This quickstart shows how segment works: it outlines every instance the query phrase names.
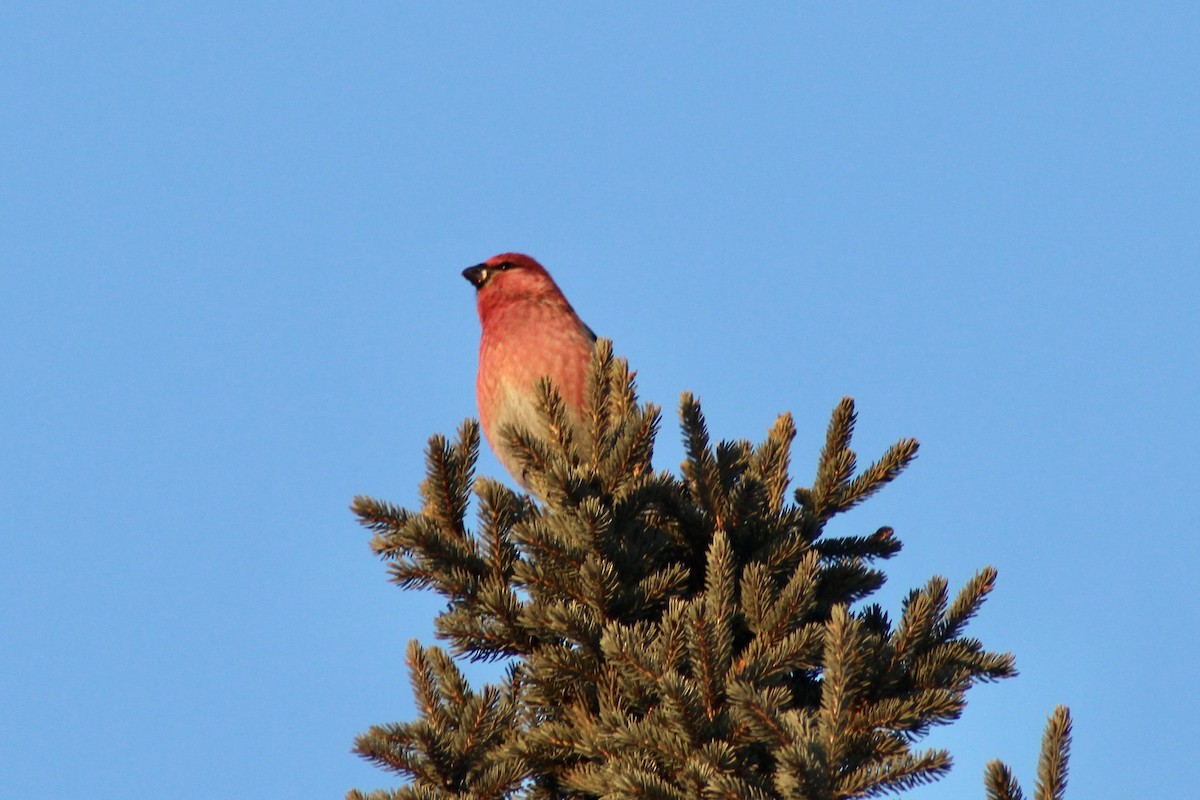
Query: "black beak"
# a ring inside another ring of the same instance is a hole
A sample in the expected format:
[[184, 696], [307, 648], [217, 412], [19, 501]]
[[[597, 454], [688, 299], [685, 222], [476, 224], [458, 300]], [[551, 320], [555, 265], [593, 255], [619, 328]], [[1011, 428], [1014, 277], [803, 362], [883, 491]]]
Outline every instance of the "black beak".
[[478, 290], [486, 283], [488, 276], [488, 269], [486, 264], [482, 263], [463, 270], [462, 275], [466, 279]]

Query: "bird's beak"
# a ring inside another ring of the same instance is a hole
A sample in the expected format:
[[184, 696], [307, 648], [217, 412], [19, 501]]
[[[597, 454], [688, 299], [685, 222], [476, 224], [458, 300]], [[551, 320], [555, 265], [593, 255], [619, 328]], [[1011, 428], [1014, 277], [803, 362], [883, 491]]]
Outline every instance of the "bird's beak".
[[466, 279], [478, 290], [485, 284], [489, 276], [488, 266], [484, 263], [481, 263], [463, 270], [462, 275]]

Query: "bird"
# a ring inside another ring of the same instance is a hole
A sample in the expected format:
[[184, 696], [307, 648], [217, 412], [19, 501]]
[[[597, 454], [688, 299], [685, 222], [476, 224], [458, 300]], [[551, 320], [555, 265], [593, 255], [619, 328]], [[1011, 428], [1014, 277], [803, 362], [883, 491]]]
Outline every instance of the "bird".
[[504, 252], [462, 271], [462, 275], [475, 287], [477, 310], [481, 326], [476, 392], [480, 420], [486, 439], [506, 471], [527, 491], [534, 491], [517, 455], [502, 436], [506, 426], [515, 425], [543, 439], [549, 436], [538, 410], [536, 384], [539, 379], [549, 377], [561, 395], [573, 433], [582, 431], [587, 414], [586, 375], [596, 339], [595, 333], [581, 320], [547, 270], [529, 255]]

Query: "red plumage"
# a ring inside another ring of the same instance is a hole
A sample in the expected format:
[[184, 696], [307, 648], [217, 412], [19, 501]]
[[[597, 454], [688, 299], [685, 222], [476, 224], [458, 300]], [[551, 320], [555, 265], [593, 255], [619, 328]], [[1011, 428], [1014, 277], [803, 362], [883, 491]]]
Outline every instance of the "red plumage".
[[558, 388], [573, 426], [581, 428], [586, 412], [586, 373], [596, 336], [579, 318], [547, 271], [535, 260], [523, 254], [504, 253], [462, 272], [477, 289], [477, 308], [482, 328], [476, 389], [480, 420], [487, 440], [506, 470], [526, 489], [530, 489], [517, 459], [500, 438], [503, 426], [515, 424], [544, 437], [546, 433], [536, 408], [535, 381], [548, 376]]

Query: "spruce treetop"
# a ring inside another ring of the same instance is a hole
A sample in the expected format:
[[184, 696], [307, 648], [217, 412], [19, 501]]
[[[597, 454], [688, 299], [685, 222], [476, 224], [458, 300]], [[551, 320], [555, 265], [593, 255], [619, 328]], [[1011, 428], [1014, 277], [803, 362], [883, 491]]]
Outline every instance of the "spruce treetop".
[[[658, 407], [638, 402], [633, 374], [605, 339], [597, 341], [587, 378], [588, 419], [578, 426], [549, 380], [536, 387], [543, 437], [509, 424], [498, 432], [541, 504], [475, 472], [481, 437], [475, 421], [464, 421], [455, 440], [430, 438], [419, 512], [360, 496], [352, 506], [397, 585], [437, 591], [447, 599], [435, 629], [450, 651], [410, 642], [407, 656], [420, 716], [414, 721], [373, 726], [356, 740], [357, 753], [408, 780], [400, 789], [347, 795], [374, 800], [627, 798], [681, 800], [865, 797], [913, 787], [944, 775], [952, 763], [947, 751], [918, 747], [928, 730], [959, 718], [970, 686], [1016, 675], [1012, 655], [988, 651], [964, 630], [995, 585], [996, 572], [985, 567], [954, 595], [940, 576], [908, 594], [896, 621], [868, 599], [886, 580], [878, 565], [900, 551], [901, 542], [887, 526], [859, 536], [825, 537], [825, 524], [894, 481], [917, 455], [917, 441], [903, 438], [861, 471], [851, 445], [856, 416], [853, 400], [845, 397], [834, 410], [811, 484], [791, 491], [790, 450], [797, 431], [789, 414], [778, 417], [763, 442], [712, 441], [698, 400], [684, 393], [679, 410], [686, 456], [679, 475], [652, 469], [653, 446], [661, 421]], [[1037, 798], [1061, 798], [1070, 724], [1064, 708], [1047, 739]], [[506, 662], [503, 680], [473, 690], [451, 656]], [[1022, 795], [1006, 766], [989, 765], [988, 797], [1012, 800]], [[477, 503], [477, 523], [466, 521], [473, 494]]]

